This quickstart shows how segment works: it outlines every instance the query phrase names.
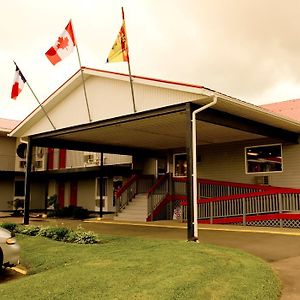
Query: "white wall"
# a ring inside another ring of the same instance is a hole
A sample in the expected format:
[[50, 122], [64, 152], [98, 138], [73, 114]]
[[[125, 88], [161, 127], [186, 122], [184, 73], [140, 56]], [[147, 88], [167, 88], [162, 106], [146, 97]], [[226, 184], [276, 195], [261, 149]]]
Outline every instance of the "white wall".
[[268, 175], [270, 180], [270, 185], [286, 187], [300, 188], [300, 145], [283, 145], [283, 171], [279, 173], [274, 173], [246, 174], [245, 165], [245, 147], [250, 146], [272, 144], [276, 143], [276, 141], [268, 140], [261, 140], [261, 141], [238, 143], [217, 144], [198, 147], [198, 153], [201, 157], [201, 162], [198, 163], [198, 177], [202, 178], [253, 184], [255, 183], [255, 176]]

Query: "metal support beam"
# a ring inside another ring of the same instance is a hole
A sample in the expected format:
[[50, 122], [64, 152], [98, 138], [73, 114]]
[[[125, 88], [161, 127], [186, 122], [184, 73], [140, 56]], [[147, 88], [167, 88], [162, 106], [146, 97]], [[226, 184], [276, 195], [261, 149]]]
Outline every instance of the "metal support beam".
[[193, 204], [193, 191], [192, 168], [193, 163], [192, 144], [192, 108], [190, 103], [186, 103], [186, 144], [187, 166], [187, 180], [186, 184], [187, 200], [187, 237], [188, 241], [194, 241], [195, 237], [194, 236], [193, 215], [194, 217]]
[[165, 155], [165, 152], [161, 151], [154, 151], [149, 149], [133, 148], [123, 146], [119, 146], [100, 144], [85, 142], [80, 142], [76, 141], [66, 140], [51, 138], [43, 138], [41, 139], [37, 139], [33, 140], [34, 146], [52, 148], [73, 150], [84, 151], [110, 153], [116, 154], [133, 155], [138, 155], [144, 157], [161, 157]]
[[264, 136], [292, 143], [298, 143], [298, 134], [282, 129], [251, 120], [228, 113], [215, 110], [211, 108], [205, 109], [205, 114], [201, 114], [197, 115], [197, 120], [206, 122], [226, 127], [236, 129], [243, 131], [261, 135]]
[[29, 139], [28, 137], [27, 151], [26, 158], [26, 163], [25, 182], [25, 191], [24, 210], [24, 224], [27, 225], [29, 224], [29, 218], [30, 200], [31, 186], [32, 158], [32, 152], [33, 148], [30, 137]]

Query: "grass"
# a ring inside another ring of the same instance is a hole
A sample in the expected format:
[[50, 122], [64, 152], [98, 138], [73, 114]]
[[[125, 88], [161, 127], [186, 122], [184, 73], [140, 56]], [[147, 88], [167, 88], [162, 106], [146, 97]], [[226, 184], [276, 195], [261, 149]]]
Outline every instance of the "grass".
[[214, 246], [186, 242], [182, 241], [146, 240], [134, 238], [102, 237], [103, 244], [85, 245], [70, 244], [49, 240], [42, 237], [31, 237], [18, 235], [18, 240], [22, 248], [22, 262], [29, 270], [30, 275], [17, 280], [1, 284], [1, 299], [144, 299], [231, 299], [278, 299], [280, 291], [280, 284], [277, 277], [266, 263], [255, 257], [237, 250], [227, 249]]

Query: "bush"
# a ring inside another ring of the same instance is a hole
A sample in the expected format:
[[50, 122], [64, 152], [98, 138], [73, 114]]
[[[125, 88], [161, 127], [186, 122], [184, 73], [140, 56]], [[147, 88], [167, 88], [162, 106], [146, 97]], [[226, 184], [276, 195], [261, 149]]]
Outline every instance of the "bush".
[[92, 232], [88, 231], [89, 232], [85, 232], [81, 230], [77, 230], [75, 231], [71, 231], [68, 233], [66, 241], [68, 242], [80, 244], [93, 244], [98, 243], [98, 239], [96, 235]]
[[31, 225], [17, 225], [16, 229], [16, 233], [20, 233], [25, 235], [34, 236], [38, 235], [39, 231], [40, 231], [40, 227], [35, 226]]
[[1, 227], [6, 229], [10, 231], [11, 232], [16, 232], [17, 224], [13, 223], [4, 223], [0, 225], [2, 226]]
[[25, 226], [26, 225], [19, 225], [12, 223], [2, 223], [0, 226], [9, 230], [18, 233], [31, 236], [40, 236], [52, 239], [58, 241], [62, 241], [71, 243], [84, 244], [94, 244], [99, 242], [97, 235], [90, 231], [86, 232], [80, 227], [77, 228], [77, 230], [74, 230], [63, 227], [41, 227], [29, 225]]
[[40, 229], [38, 235], [41, 236], [46, 237], [59, 241], [66, 241], [66, 237], [67, 237], [70, 230], [66, 228], [62, 227], [45, 227]]
[[81, 219], [85, 219], [89, 217], [89, 212], [88, 210], [83, 208], [84, 207], [79, 207], [70, 205], [70, 206], [62, 208], [58, 208], [53, 211], [49, 211], [47, 215], [53, 217], [68, 218]]

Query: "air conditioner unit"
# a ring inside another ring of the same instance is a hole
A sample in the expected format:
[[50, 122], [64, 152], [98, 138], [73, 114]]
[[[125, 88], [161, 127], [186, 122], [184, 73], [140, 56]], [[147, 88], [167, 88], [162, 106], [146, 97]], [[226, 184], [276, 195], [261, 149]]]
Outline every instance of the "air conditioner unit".
[[19, 163], [19, 168], [21, 169], [25, 169], [26, 165], [26, 160], [20, 160]]
[[99, 155], [100, 154], [96, 153], [85, 152], [84, 155], [84, 161], [85, 165], [99, 165], [100, 160], [99, 159]]
[[44, 160], [36, 160], [34, 163], [34, 169], [37, 170], [44, 170]]
[[35, 150], [35, 155], [36, 159], [40, 159], [44, 157], [44, 152], [45, 154], [44, 148], [40, 147], [36, 147]]
[[263, 175], [259, 176], [255, 176], [254, 178], [255, 184], [264, 185], [269, 185], [270, 179], [269, 181], [269, 176]]

